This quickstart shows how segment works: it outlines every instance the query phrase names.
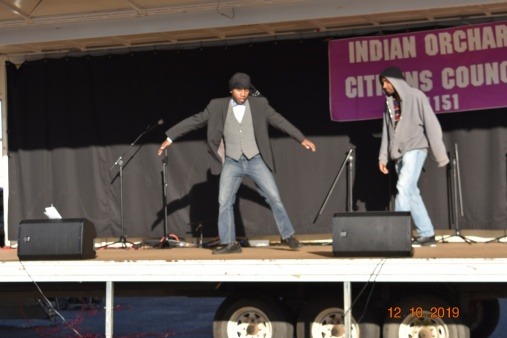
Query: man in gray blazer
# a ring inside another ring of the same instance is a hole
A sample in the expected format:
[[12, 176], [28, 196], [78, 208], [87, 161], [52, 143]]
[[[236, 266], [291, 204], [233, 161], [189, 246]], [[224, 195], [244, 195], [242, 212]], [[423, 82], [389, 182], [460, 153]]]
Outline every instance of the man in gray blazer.
[[275, 220], [284, 244], [288, 245], [292, 249], [297, 249], [302, 246], [294, 237], [294, 230], [281, 199], [272, 173], [274, 169], [274, 161], [269, 142], [268, 127], [271, 125], [284, 132], [299, 142], [303, 147], [314, 152], [317, 147], [309, 140], [294, 126], [270, 106], [266, 98], [262, 97], [249, 97], [252, 86], [249, 75], [242, 73], [236, 73], [230, 78], [229, 85], [231, 97], [213, 99], [203, 111], [185, 119], [166, 131], [167, 138], [161, 145], [158, 151], [158, 156], [178, 138], [191, 131], [207, 126], [207, 142], [212, 174], [220, 174], [219, 195], [219, 212], [218, 227], [221, 247], [213, 250], [213, 254], [238, 253], [242, 251], [240, 244], [236, 240], [233, 206], [235, 202], [237, 192], [244, 176], [252, 177], [260, 192], [272, 209]]

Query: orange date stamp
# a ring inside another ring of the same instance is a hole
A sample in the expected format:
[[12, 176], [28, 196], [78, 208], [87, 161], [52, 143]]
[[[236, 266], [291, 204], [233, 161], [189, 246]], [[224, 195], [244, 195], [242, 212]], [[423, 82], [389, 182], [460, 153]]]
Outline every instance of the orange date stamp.
[[413, 318], [421, 318], [425, 317], [430, 318], [438, 318], [442, 319], [447, 318], [455, 318], [453, 319], [459, 318], [461, 313], [459, 307], [455, 306], [432, 306], [428, 307], [416, 306], [405, 309], [401, 307], [397, 306], [387, 308], [388, 317], [394, 319], [400, 319], [409, 316]]

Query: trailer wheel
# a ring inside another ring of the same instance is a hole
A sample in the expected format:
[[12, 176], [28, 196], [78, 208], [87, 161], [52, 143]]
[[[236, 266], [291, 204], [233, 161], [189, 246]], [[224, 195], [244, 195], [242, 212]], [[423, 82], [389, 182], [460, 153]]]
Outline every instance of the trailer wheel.
[[253, 298], [230, 297], [225, 299], [219, 307], [215, 315], [213, 326], [213, 338], [226, 338], [233, 337], [238, 338], [247, 337], [252, 338], [256, 337], [271, 338], [293, 338], [294, 329], [292, 324], [282, 303], [265, 297]]
[[[343, 309], [339, 307], [342, 302], [340, 299], [321, 299], [311, 301], [306, 308], [301, 310], [298, 320], [297, 327], [297, 338], [340, 338], [345, 337], [345, 313]], [[360, 328], [353, 316], [350, 338], [360, 338]], [[370, 337], [374, 338], [379, 336], [377, 335], [364, 335], [364, 337]]]
[[460, 317], [461, 313], [453, 313], [448, 310], [453, 308], [447, 303], [440, 299], [428, 296], [417, 296], [408, 298], [400, 302], [399, 305], [392, 305], [392, 309], [397, 309], [389, 314], [383, 326], [383, 338], [417, 338], [428, 337], [451, 338], [470, 338], [470, 330], [468, 326], [463, 323]]
[[472, 319], [470, 325], [471, 337], [476, 338], [489, 337], [494, 331], [499, 321], [500, 317], [500, 307], [498, 299], [485, 299], [487, 300], [478, 301], [473, 304], [472, 315]]

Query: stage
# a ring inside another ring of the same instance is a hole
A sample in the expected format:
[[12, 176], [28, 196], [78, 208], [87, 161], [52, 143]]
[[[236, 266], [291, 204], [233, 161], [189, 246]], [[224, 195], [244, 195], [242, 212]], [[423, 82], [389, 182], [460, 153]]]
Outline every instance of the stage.
[[71, 260], [19, 260], [16, 248], [5, 248], [0, 251], [0, 281], [2, 288], [1, 296], [12, 301], [29, 298], [38, 299], [42, 292], [46, 298], [66, 297], [105, 297], [105, 333], [107, 337], [112, 337], [115, 297], [135, 296], [139, 297], [162, 296], [211, 297], [227, 297], [229, 288], [255, 285], [251, 291], [263, 286], [285, 290], [312, 285], [331, 287], [337, 295], [342, 294], [349, 304], [351, 300], [350, 286], [373, 283], [396, 283], [396, 287], [407, 283], [419, 286], [425, 283], [447, 283], [451, 288], [468, 289], [472, 292], [489, 292], [496, 298], [507, 298], [505, 286], [507, 279], [507, 241], [503, 236], [503, 231], [483, 231], [465, 232], [461, 234], [472, 243], [450, 233], [438, 235], [436, 247], [415, 247], [411, 257], [335, 257], [331, 239], [297, 237], [306, 245], [298, 251], [293, 251], [275, 241], [264, 247], [245, 247], [241, 254], [213, 255], [211, 249], [195, 247], [155, 248], [151, 246], [129, 247], [102, 247], [116, 239], [100, 239], [96, 241], [96, 257], [91, 259]]
[[[0, 253], [1, 282], [151, 282], [193, 282], [268, 281], [292, 282], [347, 281], [400, 281], [407, 282], [444, 281], [507, 282], [507, 239], [503, 238], [503, 231], [462, 231], [463, 236], [473, 242], [467, 243], [449, 231], [437, 233], [437, 243], [435, 247], [415, 247], [412, 257], [389, 257], [389, 253], [380, 257], [354, 257], [353, 253], [348, 257], [334, 257], [330, 237], [299, 236], [305, 247], [295, 252], [273, 240], [268, 247], [244, 247], [241, 254], [213, 255], [211, 249], [194, 247], [155, 248], [151, 246], [131, 247], [102, 247], [115, 239], [99, 239], [95, 241], [96, 257], [92, 259], [72, 260], [31, 260], [19, 261], [16, 248], [4, 248]], [[500, 237], [499, 241], [493, 240]]]

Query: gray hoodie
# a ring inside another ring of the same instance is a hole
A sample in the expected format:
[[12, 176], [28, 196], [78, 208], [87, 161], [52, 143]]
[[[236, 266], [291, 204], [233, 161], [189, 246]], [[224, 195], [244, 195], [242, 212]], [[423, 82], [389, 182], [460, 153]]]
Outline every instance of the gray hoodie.
[[384, 77], [388, 79], [398, 94], [401, 100], [401, 116], [395, 130], [394, 125], [394, 109], [392, 96], [386, 96], [386, 103], [384, 108], [382, 140], [379, 155], [379, 163], [387, 164], [388, 160], [398, 160], [408, 151], [416, 149], [426, 149], [430, 148], [434, 158], [440, 168], [450, 162], [442, 138], [442, 132], [441, 127], [427, 97], [421, 90], [410, 87], [403, 77], [401, 71], [393, 66], [381, 73], [380, 78]]

